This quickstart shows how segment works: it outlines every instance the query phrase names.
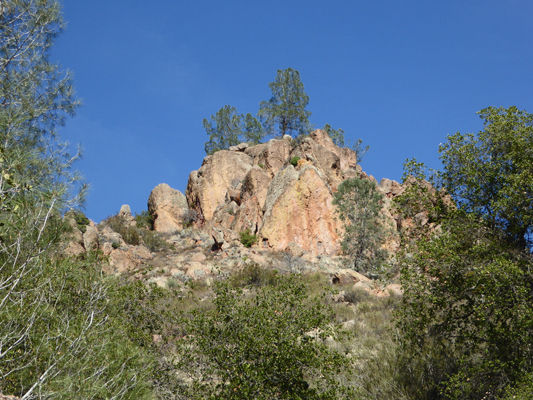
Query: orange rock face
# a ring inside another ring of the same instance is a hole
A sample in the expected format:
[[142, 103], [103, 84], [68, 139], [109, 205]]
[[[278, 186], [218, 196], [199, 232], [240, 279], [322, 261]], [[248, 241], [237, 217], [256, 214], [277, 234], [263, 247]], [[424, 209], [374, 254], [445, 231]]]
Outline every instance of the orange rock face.
[[335, 255], [339, 249], [337, 230], [341, 227], [334, 217], [332, 201], [333, 194], [324, 177], [314, 166], [304, 166], [300, 171], [296, 171], [293, 166], [288, 166], [279, 172], [270, 186], [265, 205], [265, 210], [262, 225], [259, 231], [260, 242], [264, 245], [275, 250], [283, 250], [293, 241], [304, 250], [319, 254]]
[[201, 220], [206, 221], [210, 220], [213, 216], [217, 207], [225, 203], [226, 195], [230, 186], [237, 186], [235, 183], [241, 182], [252, 167], [252, 158], [244, 153], [231, 151], [221, 150], [210, 156], [205, 157], [202, 167], [198, 171], [194, 171], [190, 173], [186, 194], [187, 201], [198, 213]]

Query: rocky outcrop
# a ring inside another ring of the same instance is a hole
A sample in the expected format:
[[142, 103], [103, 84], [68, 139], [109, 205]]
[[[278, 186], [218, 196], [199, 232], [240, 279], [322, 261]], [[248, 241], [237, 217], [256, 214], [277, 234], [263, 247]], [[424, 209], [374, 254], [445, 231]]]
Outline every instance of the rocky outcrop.
[[339, 159], [340, 165], [340, 170], [345, 171], [352, 169], [357, 169], [357, 156], [354, 150], [347, 148], [342, 148], [335, 145], [330, 137], [327, 132], [321, 129], [318, 129], [310, 133], [309, 137], [315, 142], [322, 147], [335, 154]]
[[243, 152], [222, 150], [210, 156], [205, 157], [202, 166], [198, 171], [194, 171], [190, 173], [186, 194], [187, 201], [198, 213], [200, 223], [211, 220], [217, 208], [225, 203], [226, 195], [230, 186], [236, 187], [245, 177], [248, 172], [252, 167], [253, 158]]
[[183, 216], [188, 210], [187, 200], [183, 194], [178, 190], [172, 188], [167, 184], [163, 183], [156, 186], [152, 191], [148, 200], [148, 210], [154, 221], [154, 230], [160, 232], [171, 232], [183, 228]]
[[66, 217], [66, 221], [68, 224], [71, 230], [67, 235], [66, 242], [66, 247], [64, 253], [68, 255], [78, 255], [85, 252], [84, 242], [83, 238], [83, 234], [78, 227], [76, 221], [70, 217]]
[[[319, 255], [335, 255], [340, 249], [340, 237], [343, 229], [342, 225], [336, 218], [333, 197], [339, 184], [345, 179], [356, 177], [376, 182], [373, 176], [366, 174], [357, 163], [356, 151], [336, 146], [326, 132], [319, 129], [296, 141], [287, 136], [282, 139], [273, 139], [265, 143], [253, 146], [242, 144], [206, 157], [200, 169], [190, 174], [186, 194], [188, 203], [199, 213], [198, 226], [206, 226], [208, 231], [215, 228], [225, 232], [231, 231], [236, 235], [247, 229], [260, 239], [258, 245], [268, 249], [293, 251]], [[390, 228], [391, 235], [385, 246], [391, 252], [397, 251], [399, 243], [397, 232], [401, 222], [395, 213], [393, 199], [405, 192], [407, 186], [388, 179], [383, 179], [377, 187], [384, 195], [382, 212], [385, 224]]]
[[319, 254], [334, 255], [339, 249], [338, 236], [337, 232], [341, 227], [333, 214], [333, 193], [331, 187], [327, 184], [325, 176], [313, 166], [306, 165], [298, 172], [291, 164], [277, 174], [269, 188], [264, 208], [264, 214], [262, 224], [259, 230], [259, 239], [263, 246], [276, 250], [284, 250], [291, 242], [295, 242], [304, 250]]
[[272, 139], [260, 147], [258, 152], [254, 153], [253, 147], [248, 152], [248, 154], [254, 154], [253, 163], [254, 165], [258, 165], [273, 178], [287, 162], [291, 151], [291, 142], [285, 139], [279, 140]]

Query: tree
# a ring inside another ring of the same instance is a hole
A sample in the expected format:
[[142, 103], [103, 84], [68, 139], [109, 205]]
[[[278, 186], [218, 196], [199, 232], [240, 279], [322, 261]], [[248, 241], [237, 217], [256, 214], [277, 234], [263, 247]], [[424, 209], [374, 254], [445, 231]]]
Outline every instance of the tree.
[[352, 178], [343, 181], [334, 195], [333, 204], [337, 206], [336, 211], [339, 218], [343, 222], [344, 233], [342, 239], [341, 246], [343, 253], [349, 257], [350, 266], [357, 271], [371, 274], [376, 277], [383, 272], [384, 264], [388, 257], [388, 253], [383, 247], [389, 233], [389, 228], [381, 211], [382, 207], [383, 196], [377, 189], [375, 182], [366, 179]]
[[186, 335], [182, 340], [180, 349], [181, 369], [190, 373], [193, 380], [192, 398], [208, 399], [335, 399], [352, 398], [354, 393], [349, 385], [343, 385], [341, 378], [349, 378], [351, 369], [347, 357], [329, 348], [322, 340], [332, 334], [339, 340], [343, 332], [334, 333], [331, 311], [320, 299], [308, 299], [307, 290], [297, 276], [286, 277], [278, 276], [271, 285], [256, 288], [250, 286], [247, 295], [240, 289], [232, 289], [228, 283], [218, 283], [215, 287], [214, 308], [200, 312], [196, 311], [183, 324]]
[[[529, 398], [533, 368], [533, 298], [532, 256], [528, 243], [531, 234], [532, 200], [532, 115], [512, 107], [508, 109], [490, 107], [479, 112], [486, 128], [477, 134], [453, 134], [439, 149], [445, 170], [434, 172], [434, 182], [439, 183], [451, 194], [460, 209], [454, 210], [441, 202], [431, 200], [432, 190], [406, 191], [398, 200], [399, 212], [414, 214], [427, 204], [426, 215], [433, 222], [427, 224], [423, 234], [408, 242], [403, 251], [402, 284], [405, 292], [398, 320], [401, 345], [405, 352], [403, 358], [404, 381], [415, 390], [415, 398], [492, 399], [515, 396]], [[422, 164], [414, 159], [406, 164], [409, 180], [422, 182], [425, 177]]]
[[286, 134], [305, 134], [309, 132], [310, 128], [308, 117], [312, 114], [305, 109], [309, 102], [309, 96], [305, 93], [303, 83], [301, 82], [299, 72], [291, 68], [283, 70], [278, 70], [276, 80], [268, 85], [272, 92], [272, 97], [268, 102], [264, 101], [260, 103], [260, 108], [258, 115], [263, 126], [267, 134], [272, 135], [284, 136]]
[[405, 291], [398, 321], [401, 333], [400, 342], [404, 350], [403, 362], [405, 374], [402, 378], [412, 390], [415, 398], [498, 399], [509, 386], [520, 384], [523, 377], [533, 372], [533, 302], [531, 296], [533, 289], [533, 279], [531, 275], [532, 258], [529, 252], [511, 245], [504, 235], [474, 213], [467, 214], [460, 209], [442, 221], [439, 231], [431, 237], [422, 237], [416, 244], [416, 250], [403, 260], [402, 285]]
[[227, 149], [231, 146], [237, 145], [242, 142], [247, 142], [253, 144], [257, 144], [262, 140], [264, 133], [260, 123], [249, 113], [245, 115], [238, 114], [236, 108], [228, 105], [222, 108], [213, 116], [211, 116], [210, 121], [204, 118], [203, 124], [209, 137], [209, 141], [205, 143], [205, 150], [207, 154], [212, 154], [219, 150]]
[[89, 258], [83, 263], [63, 259], [59, 254], [59, 245], [68, 229], [60, 214], [82, 203], [85, 185], [78, 186], [79, 177], [71, 168], [78, 155], [71, 156], [56, 134], [56, 127], [62, 125], [67, 117], [73, 115], [78, 104], [69, 74], [61, 72], [58, 66], [49, 62], [48, 54], [55, 38], [64, 27], [58, 0], [9, 0], [0, 4], [0, 322], [0, 392], [19, 395], [22, 399], [68, 399], [146, 397], [143, 368], [138, 351], [128, 342], [115, 339], [111, 333], [115, 328], [121, 339], [120, 327], [108, 324], [106, 287], [97, 268]]
[[501, 228], [508, 234], [509, 238], [525, 247], [533, 232], [533, 115], [512, 106], [507, 109], [491, 107], [482, 110], [478, 113], [483, 121], [484, 129], [477, 134], [464, 134], [457, 133], [448, 137], [448, 141], [439, 147], [444, 168], [440, 176], [444, 186], [455, 199], [460, 207], [468, 212], [473, 212], [483, 216], [492, 226]]

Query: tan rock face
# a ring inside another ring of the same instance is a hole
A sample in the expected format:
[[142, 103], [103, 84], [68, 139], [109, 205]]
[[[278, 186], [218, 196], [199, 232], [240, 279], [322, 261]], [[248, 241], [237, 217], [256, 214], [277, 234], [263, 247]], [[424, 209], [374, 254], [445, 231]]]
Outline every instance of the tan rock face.
[[300, 158], [300, 166], [304, 166], [309, 163], [325, 174], [331, 187], [336, 188], [342, 180], [342, 174], [340, 158], [335, 153], [320, 145], [310, 138], [306, 138], [290, 153], [290, 158], [296, 157], [296, 156]]
[[255, 233], [261, 223], [263, 214], [263, 207], [266, 199], [269, 186], [272, 181], [271, 176], [260, 167], [255, 164], [247, 174], [242, 185], [240, 197], [241, 201], [240, 207], [236, 210], [235, 217], [230, 226], [231, 229], [237, 232], [240, 232], [246, 229], [250, 229], [252, 233]]
[[83, 235], [83, 237], [84, 247], [86, 251], [97, 250], [99, 247], [99, 242], [98, 233], [95, 227], [89, 225], [86, 227], [86, 231]]
[[201, 222], [209, 221], [212, 218], [217, 207], [224, 204], [228, 189], [231, 185], [237, 186], [235, 183], [243, 180], [248, 172], [252, 167], [252, 158], [243, 152], [238, 152], [222, 150], [212, 155], [205, 158], [202, 167], [197, 171], [191, 172], [186, 192], [186, 196], [188, 204], [193, 205], [198, 214]]
[[314, 140], [317, 144], [336, 154], [339, 158], [340, 164], [340, 169], [343, 171], [350, 169], [357, 169], [357, 157], [355, 151], [348, 148], [341, 148], [334, 145], [332, 140], [325, 130], [318, 129], [310, 133], [310, 138]]
[[263, 147], [261, 152], [254, 157], [253, 165], [262, 165], [265, 172], [267, 172], [272, 179], [286, 163], [289, 157], [291, 150], [291, 143], [287, 140], [278, 140], [272, 139]]
[[85, 252], [83, 237], [83, 233], [78, 229], [76, 221], [73, 218], [67, 217], [67, 221], [72, 229], [67, 238], [67, 243], [66, 247], [64, 251], [66, 255], [78, 255]]
[[333, 255], [339, 250], [337, 230], [339, 228], [338, 223], [334, 218], [334, 212], [332, 203], [333, 197], [331, 189], [328, 185], [324, 176], [314, 167], [306, 166], [298, 172], [290, 165], [277, 174], [270, 187], [265, 204], [265, 210], [262, 225], [259, 231], [259, 237], [263, 244], [275, 250], [284, 250], [291, 242], [295, 242], [304, 250], [319, 254]]
[[170, 187], [168, 184], [163, 183], [156, 186], [152, 191], [148, 200], [148, 210], [154, 221], [154, 230], [161, 232], [170, 232], [183, 228], [182, 216], [188, 209], [187, 200], [183, 194], [179, 191]]

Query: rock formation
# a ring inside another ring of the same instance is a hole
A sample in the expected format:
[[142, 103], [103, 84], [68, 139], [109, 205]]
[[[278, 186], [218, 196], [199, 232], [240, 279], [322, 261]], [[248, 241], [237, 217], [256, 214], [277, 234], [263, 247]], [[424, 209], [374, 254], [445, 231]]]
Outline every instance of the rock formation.
[[148, 210], [154, 221], [154, 230], [160, 232], [170, 232], [183, 228], [183, 216], [188, 210], [187, 200], [183, 194], [179, 191], [170, 187], [168, 184], [163, 183], [156, 186], [152, 191], [148, 200]]

